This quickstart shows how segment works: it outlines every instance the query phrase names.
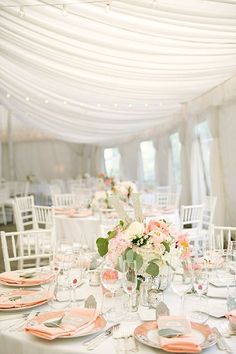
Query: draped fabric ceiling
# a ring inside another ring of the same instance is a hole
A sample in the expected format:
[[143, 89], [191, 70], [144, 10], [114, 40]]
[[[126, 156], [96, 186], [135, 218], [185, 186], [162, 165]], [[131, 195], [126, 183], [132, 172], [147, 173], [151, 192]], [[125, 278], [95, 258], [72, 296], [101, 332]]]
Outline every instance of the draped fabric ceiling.
[[[0, 100], [2, 104], [10, 109], [12, 115], [24, 123], [61, 139], [73, 142], [99, 144], [121, 142], [139, 134], [149, 128], [163, 123], [169, 117], [180, 110], [183, 103], [188, 102], [236, 74], [236, 1], [178, 0], [113, 0], [109, 11], [106, 11], [106, 1], [66, 0], [27, 0], [21, 1], [1, 0], [0, 7], [1, 52]], [[25, 15], [21, 18], [18, 13], [20, 7], [10, 7], [21, 4], [28, 5], [23, 8]], [[66, 3], [67, 16], [63, 16], [61, 3]], [[47, 6], [38, 6], [46, 3], [51, 4]]]

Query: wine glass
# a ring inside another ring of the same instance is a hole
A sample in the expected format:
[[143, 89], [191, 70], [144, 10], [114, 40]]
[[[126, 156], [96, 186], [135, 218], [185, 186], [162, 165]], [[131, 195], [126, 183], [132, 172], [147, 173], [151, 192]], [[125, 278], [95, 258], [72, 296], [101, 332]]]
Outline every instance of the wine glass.
[[101, 282], [105, 289], [106, 289], [111, 292], [112, 295], [114, 295], [115, 291], [119, 289], [121, 286], [122, 275], [121, 274], [118, 270], [114, 268], [112, 264], [108, 263], [106, 263], [102, 269], [101, 273], [100, 274]]
[[181, 311], [183, 314], [184, 310], [184, 301], [186, 293], [191, 290], [193, 285], [192, 266], [191, 262], [188, 260], [184, 260], [182, 261], [181, 261], [173, 272], [171, 282], [171, 286], [173, 290], [181, 299]]
[[73, 297], [72, 295], [73, 306], [75, 306], [75, 308], [77, 304], [76, 299], [76, 290], [77, 288], [81, 283], [83, 275], [83, 269], [74, 267], [70, 270], [69, 275], [70, 284], [72, 288]]
[[107, 291], [104, 293], [103, 302], [103, 310], [105, 304], [108, 300], [106, 299], [110, 298], [109, 304], [110, 303], [111, 304], [111, 308], [107, 311], [106, 316], [108, 316], [110, 321], [116, 321], [117, 319], [120, 315], [121, 310], [119, 307], [115, 307], [115, 301], [116, 295], [118, 291], [121, 287], [122, 278], [122, 274], [109, 263], [105, 263], [101, 271], [100, 276], [101, 282], [103, 286]]
[[207, 293], [209, 281], [209, 273], [202, 267], [203, 268], [196, 269], [193, 274], [193, 285], [194, 289], [198, 296], [197, 307], [195, 310], [191, 312], [192, 316], [192, 319], [196, 321], [196, 322], [203, 323], [207, 321], [209, 316], [207, 312], [206, 302], [206, 298], [204, 295], [208, 294]]
[[[123, 268], [122, 285], [124, 290], [128, 295], [129, 299], [128, 304], [128, 310], [132, 312], [133, 304], [133, 298], [136, 292], [137, 284], [137, 268], [136, 261], [130, 261], [126, 260], [124, 261], [123, 262]], [[136, 308], [136, 306], [133, 307]]]
[[228, 249], [224, 257], [224, 261], [221, 265], [216, 271], [216, 275], [218, 279], [219, 283], [223, 284], [222, 285], [227, 287], [227, 296], [229, 296], [229, 289], [230, 285], [232, 285], [235, 279], [235, 273], [233, 269], [232, 271], [232, 254], [230, 250]]
[[62, 310], [68, 308], [71, 302], [71, 288], [68, 279], [65, 278], [64, 275], [58, 274], [54, 281], [51, 283], [48, 289], [48, 296], [49, 298], [48, 305], [54, 309], [58, 310]]
[[231, 272], [235, 274], [233, 275], [236, 275], [236, 241], [230, 241], [228, 247], [228, 259], [230, 262], [230, 264]]

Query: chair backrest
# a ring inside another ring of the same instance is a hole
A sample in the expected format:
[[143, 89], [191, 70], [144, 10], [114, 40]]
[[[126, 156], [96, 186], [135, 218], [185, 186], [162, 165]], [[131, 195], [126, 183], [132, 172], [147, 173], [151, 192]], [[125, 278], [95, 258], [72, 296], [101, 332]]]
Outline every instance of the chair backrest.
[[211, 225], [213, 224], [213, 220], [215, 212], [217, 197], [207, 196], [206, 195], [204, 202], [203, 219], [202, 227], [206, 230], [210, 230]]
[[188, 229], [196, 229], [200, 230], [202, 228], [203, 212], [204, 205], [202, 204], [200, 205], [187, 205], [189, 206], [182, 205], [181, 208], [180, 218], [181, 224], [181, 228], [182, 230], [186, 227], [184, 226], [188, 226]]
[[169, 207], [176, 208], [176, 210], [179, 206], [179, 193], [172, 193], [158, 192], [160, 193], [156, 193], [155, 200], [155, 204], [157, 207], [166, 208], [171, 208]]
[[54, 207], [40, 206], [33, 206], [33, 217], [35, 221], [37, 229], [38, 228], [40, 228], [49, 229], [55, 226], [55, 214]]
[[33, 212], [34, 200], [33, 196], [29, 196], [27, 197], [16, 197], [14, 200], [14, 213], [16, 224], [17, 231], [24, 231], [27, 229], [33, 229], [36, 227]]
[[3, 255], [4, 259], [5, 271], [11, 271], [11, 265], [13, 262], [19, 264], [17, 269], [21, 269], [34, 266], [38, 267], [46, 260], [48, 260], [48, 264], [54, 252], [54, 246], [55, 242], [54, 237], [54, 229], [49, 229], [47, 230], [31, 230], [20, 232], [14, 232], [6, 233], [3, 231], [1, 232], [1, 236]]
[[214, 250], [220, 250], [227, 249], [229, 245], [230, 241], [236, 241], [236, 227], [232, 227], [220, 226], [211, 225], [210, 231], [209, 244], [209, 249]]
[[52, 195], [52, 198], [53, 206], [59, 208], [72, 208], [77, 206], [78, 204], [78, 196], [77, 196], [74, 194], [54, 194], [56, 195]]

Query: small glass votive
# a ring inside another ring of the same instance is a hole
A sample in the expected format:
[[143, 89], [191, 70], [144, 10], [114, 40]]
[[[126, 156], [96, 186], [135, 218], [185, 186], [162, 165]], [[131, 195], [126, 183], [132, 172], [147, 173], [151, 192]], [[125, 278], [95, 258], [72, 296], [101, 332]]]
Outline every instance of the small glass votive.
[[137, 291], [133, 292], [135, 293], [127, 294], [125, 296], [125, 301], [126, 311], [129, 312], [136, 312], [138, 311], [139, 303], [140, 293]]
[[100, 286], [100, 271], [96, 270], [90, 270], [92, 271], [88, 271], [89, 286]]

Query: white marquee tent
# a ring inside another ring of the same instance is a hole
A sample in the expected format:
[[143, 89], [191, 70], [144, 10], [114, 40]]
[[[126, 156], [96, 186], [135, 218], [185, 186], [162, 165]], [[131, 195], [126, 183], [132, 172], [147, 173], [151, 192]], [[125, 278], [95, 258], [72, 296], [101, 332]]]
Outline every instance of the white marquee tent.
[[166, 185], [169, 165], [168, 154], [169, 135], [175, 131], [179, 132], [181, 147], [181, 172], [182, 198], [184, 202], [199, 202], [199, 198], [205, 192], [202, 186], [202, 172], [199, 166], [195, 132], [196, 123], [207, 120], [212, 138], [210, 155], [211, 191], [218, 199], [218, 223], [236, 224], [236, 191], [234, 187], [236, 171], [236, 139], [236, 1], [232, 0], [96, 0], [18, 0], [2, 0], [0, 4], [1, 58], [0, 92], [1, 114], [1, 175], [5, 178], [24, 179], [26, 175], [33, 173], [39, 178], [72, 177], [85, 172], [95, 175], [103, 169], [103, 148], [108, 147], [118, 147], [121, 155], [122, 178], [141, 180], [140, 141], [152, 139], [157, 152], [156, 171], [156, 183]]

